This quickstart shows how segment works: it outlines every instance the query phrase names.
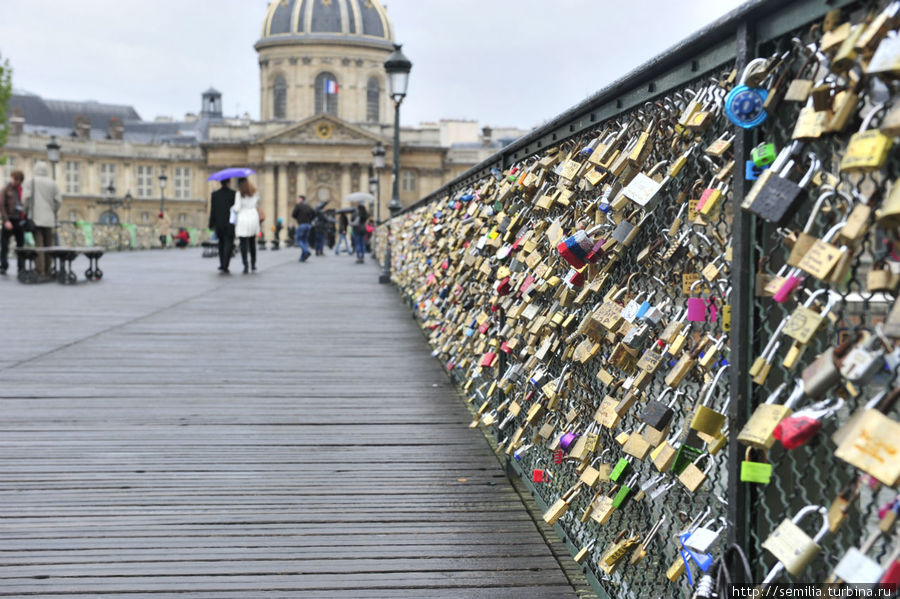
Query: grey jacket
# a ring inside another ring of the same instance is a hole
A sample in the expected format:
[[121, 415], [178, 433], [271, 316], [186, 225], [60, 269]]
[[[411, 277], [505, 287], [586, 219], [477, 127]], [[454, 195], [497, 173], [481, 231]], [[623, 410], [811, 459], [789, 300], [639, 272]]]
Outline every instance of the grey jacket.
[[34, 175], [30, 181], [26, 181], [23, 185], [23, 196], [26, 212], [37, 227], [56, 227], [56, 216], [61, 206], [61, 197], [59, 188], [55, 181], [49, 177], [49, 169], [46, 162], [40, 161], [35, 164]]

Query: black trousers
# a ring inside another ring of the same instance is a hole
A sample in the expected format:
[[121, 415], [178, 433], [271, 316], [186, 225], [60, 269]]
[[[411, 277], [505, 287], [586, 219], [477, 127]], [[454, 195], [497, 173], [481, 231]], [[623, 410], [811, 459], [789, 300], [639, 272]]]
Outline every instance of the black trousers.
[[221, 267], [228, 270], [234, 247], [234, 230], [233, 226], [226, 229], [216, 229], [216, 234], [218, 242], [218, 255]]
[[248, 266], [248, 249], [250, 256], [251, 264], [254, 268], [256, 264], [257, 245], [254, 237], [239, 237], [241, 255], [244, 266]]
[[[8, 260], [10, 241], [13, 237], [15, 239], [17, 248], [24, 248], [24, 229], [20, 220], [9, 221], [13, 224], [12, 230], [8, 230], [4, 227], [0, 226], [1, 231], [0, 234], [0, 269], [7, 270], [9, 265]], [[24, 259], [18, 255], [17, 260], [18, 270], [24, 269]]]

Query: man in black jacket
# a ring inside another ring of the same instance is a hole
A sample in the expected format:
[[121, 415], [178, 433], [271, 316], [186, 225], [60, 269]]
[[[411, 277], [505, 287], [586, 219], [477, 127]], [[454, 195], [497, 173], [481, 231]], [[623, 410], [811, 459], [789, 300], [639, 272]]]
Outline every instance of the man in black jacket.
[[230, 213], [235, 200], [235, 191], [229, 188], [229, 179], [221, 181], [221, 188], [211, 194], [211, 201], [209, 221], [209, 228], [215, 231], [218, 242], [218, 252], [220, 263], [219, 270], [226, 274], [230, 272], [229, 267], [234, 245], [234, 237], [235, 231], [234, 226], [230, 221]]
[[313, 220], [317, 217], [315, 210], [307, 204], [305, 196], [299, 195], [295, 206], [292, 212], [292, 217], [296, 220], [298, 224], [296, 232], [296, 244], [301, 250], [300, 262], [305, 262], [310, 255], [308, 243]]

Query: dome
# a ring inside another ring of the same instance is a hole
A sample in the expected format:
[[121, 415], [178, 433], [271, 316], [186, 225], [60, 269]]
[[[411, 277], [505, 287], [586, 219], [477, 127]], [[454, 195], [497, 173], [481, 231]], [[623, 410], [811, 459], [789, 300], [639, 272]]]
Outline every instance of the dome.
[[385, 10], [377, 0], [273, 0], [266, 11], [261, 39], [256, 44], [256, 49], [280, 45], [313, 44], [328, 43], [344, 45], [360, 45], [389, 50], [393, 48], [393, 32]]

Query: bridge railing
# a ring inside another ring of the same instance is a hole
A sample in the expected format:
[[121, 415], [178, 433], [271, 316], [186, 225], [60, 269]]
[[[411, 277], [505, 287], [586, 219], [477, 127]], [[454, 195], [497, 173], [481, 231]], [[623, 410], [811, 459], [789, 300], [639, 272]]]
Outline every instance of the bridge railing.
[[[802, 0], [787, 3], [761, 0], [740, 8], [494, 155], [393, 218], [377, 235], [380, 249], [390, 240], [392, 277], [410, 304], [434, 350], [473, 409], [473, 425], [486, 429], [513, 475], [521, 477], [602, 597], [691, 597], [707, 566], [735, 544], [749, 557], [752, 581], [760, 582], [775, 565], [783, 523], [809, 505], [822, 508], [801, 523], [812, 538], [825, 518], [830, 524], [815, 548], [795, 533], [787, 544], [810, 554], [809, 564], [792, 561], [778, 581], [826, 581], [850, 548], [890, 522], [881, 508], [895, 500], [900, 467], [895, 422], [869, 412], [861, 419], [878, 431], [851, 426], [851, 415], [880, 393], [896, 387], [898, 315], [892, 309], [898, 282], [893, 251], [899, 196], [891, 185], [900, 174], [896, 153], [869, 159], [877, 141], [848, 151], [851, 137], [873, 106], [884, 104], [873, 123], [895, 135], [896, 73], [875, 75], [870, 59], [895, 20], [878, 21], [886, 2]], [[753, 84], [768, 89], [765, 122], [748, 130], [733, 125], [722, 108], [744, 69], [757, 56], [769, 59]], [[748, 172], [748, 162], [763, 162], [763, 141], [790, 152], [795, 166], [777, 170], [798, 182], [815, 162], [814, 176], [799, 193], [773, 175]], [[789, 411], [760, 405], [778, 395], [820, 422], [785, 420], [775, 441], [772, 429]], [[896, 557], [896, 541], [886, 534], [873, 537], [868, 556], [883, 566]]]

